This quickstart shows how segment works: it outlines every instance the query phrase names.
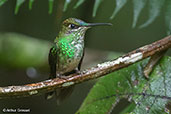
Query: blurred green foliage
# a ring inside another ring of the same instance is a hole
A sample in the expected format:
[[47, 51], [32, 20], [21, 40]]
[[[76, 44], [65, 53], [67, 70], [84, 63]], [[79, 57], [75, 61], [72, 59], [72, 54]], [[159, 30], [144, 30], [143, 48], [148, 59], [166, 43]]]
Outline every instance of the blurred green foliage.
[[19, 68], [36, 67], [44, 67], [48, 68], [47, 60], [48, 56], [49, 50], [52, 44], [46, 41], [40, 40], [30, 37], [23, 35], [13, 33], [9, 33], [7, 34], [0, 34], [0, 62], [1, 66], [9, 68], [10, 67], [14, 69], [15, 68]]
[[[149, 16], [146, 22], [138, 27], [143, 28], [147, 26], [153, 22], [156, 18], [157, 17], [162, 13], [159, 12], [161, 12], [163, 7], [166, 7], [165, 12], [171, 12], [171, 8], [170, 10], [171, 5], [169, 0], [149, 0], [151, 1], [143, 0], [133, 0], [133, 12], [134, 14], [133, 19], [133, 23], [132, 27], [134, 28], [135, 27], [140, 14], [142, 10], [146, 4], [150, 7], [148, 8]], [[113, 19], [120, 10], [126, 5], [127, 1], [128, 0], [114, 0], [116, 1], [116, 5], [114, 10], [110, 18]], [[165, 18], [168, 34], [170, 34], [171, 30], [170, 28], [171, 24], [171, 18], [170, 13], [165, 13]], [[104, 0], [95, 0], [93, 11], [93, 17], [95, 17], [97, 12], [97, 10]], [[15, 14], [17, 14], [20, 7], [26, 0], [16, 0]], [[54, 0], [48, 0], [49, 2], [49, 14], [51, 14], [52, 13]], [[66, 11], [68, 7], [69, 3], [70, 5], [72, 0], [65, 0], [65, 5], [64, 3], [63, 11]], [[73, 8], [77, 8], [78, 7], [86, 1], [84, 0], [78, 0]], [[32, 9], [32, 5], [34, 0], [29, 0], [29, 9]], [[0, 6], [1, 6], [8, 0], [1, 0], [0, 2]]]

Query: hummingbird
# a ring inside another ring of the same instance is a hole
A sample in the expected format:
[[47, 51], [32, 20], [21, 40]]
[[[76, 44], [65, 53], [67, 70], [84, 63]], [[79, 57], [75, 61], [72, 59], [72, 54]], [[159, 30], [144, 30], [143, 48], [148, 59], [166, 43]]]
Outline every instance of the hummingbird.
[[[58, 35], [54, 41], [54, 45], [51, 48], [49, 52], [48, 63], [49, 61], [50, 70], [50, 74], [49, 79], [56, 78], [56, 77], [61, 78], [61, 76], [66, 76], [73, 73], [79, 73], [84, 55], [84, 49], [85, 51], [84, 43], [85, 37], [84, 37], [87, 30], [88, 29], [95, 26], [109, 25], [113, 25], [110, 23], [88, 23], [83, 21], [79, 19], [73, 18], [69, 18], [65, 20], [64, 20], [61, 27]], [[61, 101], [71, 94], [72, 90], [73, 90], [73, 86], [70, 87], [62, 89], [58, 89], [53, 92], [50, 92], [45, 95], [46, 99], [50, 99], [51, 97], [55, 95], [57, 100], [57, 104], [60, 104]]]

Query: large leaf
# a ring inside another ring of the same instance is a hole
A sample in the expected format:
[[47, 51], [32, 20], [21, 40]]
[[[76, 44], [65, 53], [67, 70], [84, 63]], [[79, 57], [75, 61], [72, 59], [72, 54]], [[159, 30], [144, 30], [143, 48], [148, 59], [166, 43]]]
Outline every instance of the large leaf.
[[[125, 107], [124, 113], [137, 114], [145, 114], [149, 112], [151, 114], [162, 114], [165, 110], [165, 105], [167, 104], [168, 100], [168, 99], [156, 97], [154, 96], [167, 96], [171, 97], [171, 57], [164, 57], [155, 68], [150, 77], [150, 80], [146, 80], [143, 75], [143, 68], [147, 62], [147, 60], [142, 61], [120, 70], [116, 72], [110, 74], [100, 79], [93, 87], [80, 108], [77, 113], [82, 114], [105, 114], [109, 112], [113, 109], [120, 99], [121, 99], [126, 96], [119, 96], [119, 94], [126, 94], [133, 93], [136, 95], [130, 95], [128, 100], [132, 99], [132, 104], [130, 104], [126, 109]], [[148, 96], [143, 95], [144, 91]], [[135, 94], [137, 93], [142, 93], [142, 96], [141, 94], [137, 95]]]
[[[135, 102], [140, 101], [141, 105], [137, 105], [133, 111], [131, 111], [135, 114], [140, 113], [144, 114], [142, 113], [146, 112], [160, 114], [164, 114], [164, 112], [168, 113], [166, 109], [165, 110], [165, 106], [169, 101], [170, 98], [171, 100], [171, 57], [166, 57], [162, 59], [159, 64], [156, 68], [154, 72], [151, 75], [151, 80], [149, 80], [149, 82], [144, 85], [147, 85], [143, 87], [145, 88], [144, 91], [146, 89], [146, 93], [157, 96], [153, 97], [144, 96], [144, 98], [141, 97], [143, 96], [135, 96], [133, 99], [134, 103], [137, 103]], [[167, 100], [165, 97], [166, 96], [170, 97]], [[157, 95], [162, 96], [164, 97], [159, 97]], [[144, 92], [143, 91], [139, 91], [142, 92]]]
[[161, 9], [164, 4], [165, 0], [150, 0], [149, 3], [149, 17], [147, 21], [145, 23], [140, 26], [140, 28], [146, 27], [147, 26], [153, 22], [156, 18], [156, 17], [160, 15]]

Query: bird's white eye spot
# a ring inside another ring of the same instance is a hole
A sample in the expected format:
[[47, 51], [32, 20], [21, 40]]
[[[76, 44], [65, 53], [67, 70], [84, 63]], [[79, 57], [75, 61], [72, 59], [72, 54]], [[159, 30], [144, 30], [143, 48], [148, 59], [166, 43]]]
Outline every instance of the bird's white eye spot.
[[80, 27], [74, 24], [69, 24], [69, 26], [68, 27], [72, 29], [76, 29]]

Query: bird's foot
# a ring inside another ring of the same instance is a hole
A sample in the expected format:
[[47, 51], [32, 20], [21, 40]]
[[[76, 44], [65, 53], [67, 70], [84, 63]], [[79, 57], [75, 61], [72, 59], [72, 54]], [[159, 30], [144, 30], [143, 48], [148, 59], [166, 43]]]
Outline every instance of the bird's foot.
[[81, 71], [77, 68], [74, 70], [75, 74], [81, 74]]
[[66, 80], [68, 77], [64, 75], [57, 74], [57, 78]]

